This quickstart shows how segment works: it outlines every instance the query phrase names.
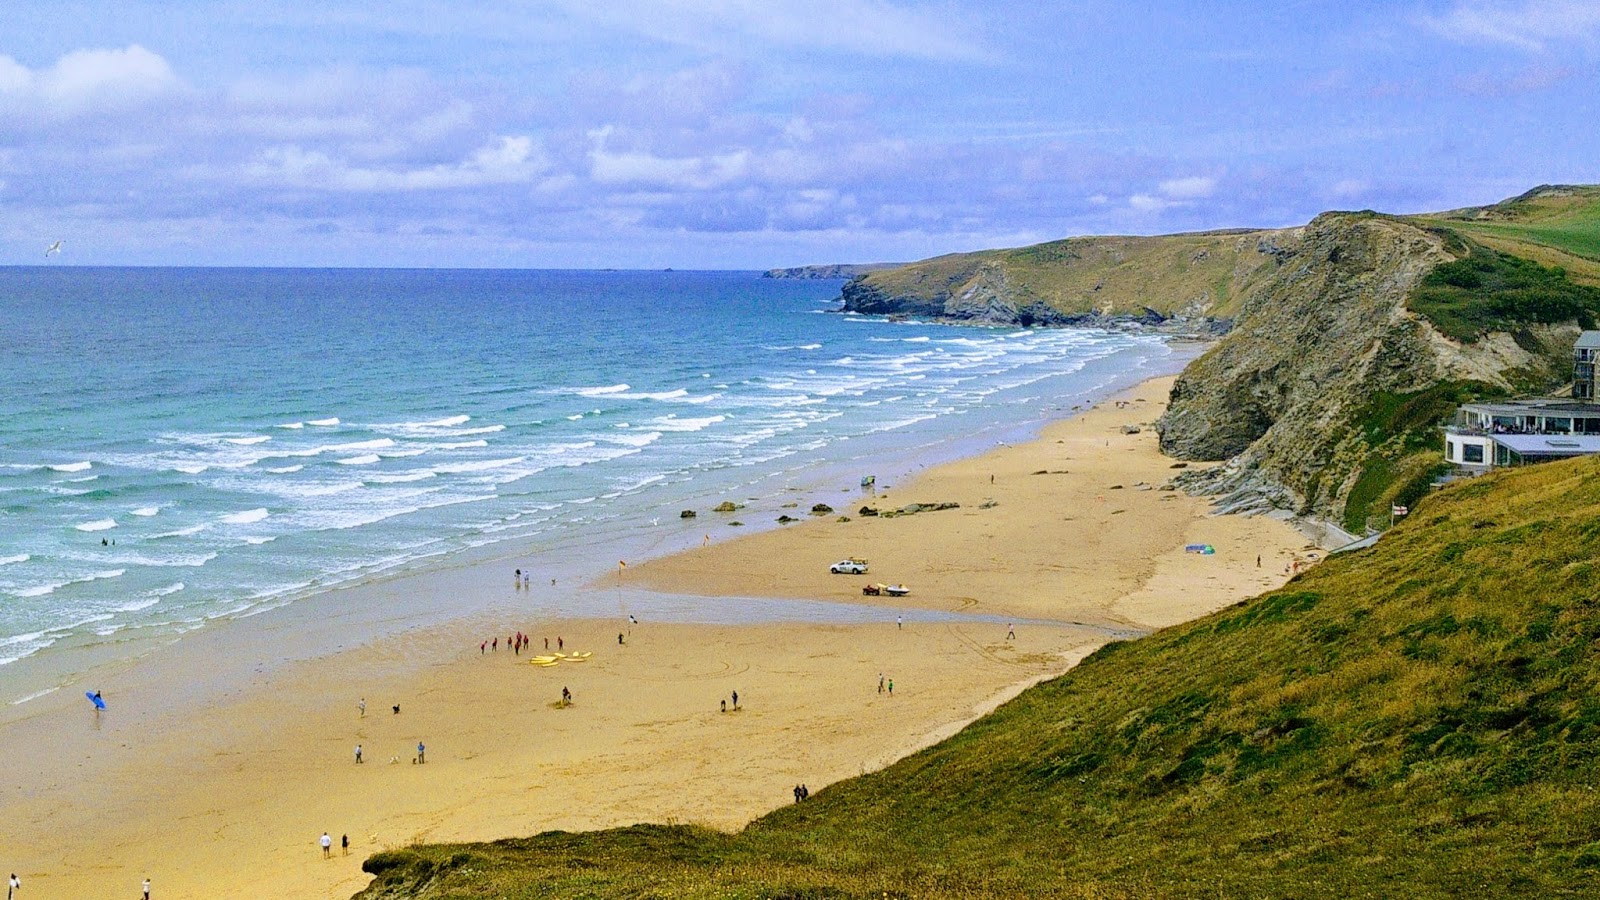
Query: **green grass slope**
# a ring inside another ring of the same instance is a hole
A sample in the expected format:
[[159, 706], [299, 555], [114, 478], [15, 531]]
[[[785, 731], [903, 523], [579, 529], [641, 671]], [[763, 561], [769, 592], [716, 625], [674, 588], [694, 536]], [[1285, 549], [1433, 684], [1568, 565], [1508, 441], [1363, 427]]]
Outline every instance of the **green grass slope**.
[[1600, 286], [1600, 185], [1545, 185], [1496, 204], [1440, 213], [1405, 217], [1418, 223], [1459, 233], [1496, 250], [1566, 270], [1576, 282]]
[[1063, 312], [1137, 316], [1147, 307], [1162, 313], [1227, 318], [1237, 314], [1244, 291], [1273, 259], [1259, 243], [1272, 234], [1264, 231], [1218, 231], [1147, 237], [1117, 236], [1073, 238], [1020, 248], [952, 254], [867, 274], [866, 282], [886, 296], [920, 298], [941, 304], [950, 297], [1003, 284], [1021, 301], [1043, 302]]
[[588, 834], [559, 833], [482, 845], [423, 846], [380, 854], [365, 864], [378, 877], [361, 898], [730, 897], [1327, 897], [1595, 896], [1600, 882], [1600, 460], [1580, 460], [1490, 476], [1432, 495], [1373, 549], [1334, 558], [1281, 589], [1193, 623], [1102, 649], [1070, 674], [1036, 687], [952, 738], [881, 771], [831, 786], [803, 804], [781, 808], [733, 836], [687, 826], [645, 826]]

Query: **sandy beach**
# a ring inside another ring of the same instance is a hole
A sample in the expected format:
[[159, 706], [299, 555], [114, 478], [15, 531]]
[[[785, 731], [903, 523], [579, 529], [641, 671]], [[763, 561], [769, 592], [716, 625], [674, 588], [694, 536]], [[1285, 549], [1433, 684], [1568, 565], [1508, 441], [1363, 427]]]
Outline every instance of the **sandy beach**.
[[[347, 897], [366, 884], [359, 862], [371, 852], [416, 841], [475, 840], [642, 822], [694, 822], [730, 830], [791, 799], [794, 784], [816, 791], [939, 740], [1038, 680], [1061, 673], [1113, 635], [1139, 633], [1202, 614], [1277, 585], [1306, 540], [1282, 521], [1208, 516], [1205, 502], [1160, 488], [1174, 472], [1148, 426], [1159, 414], [1172, 380], [1159, 378], [1045, 430], [1038, 439], [928, 470], [911, 482], [795, 496], [795, 508], [705, 512], [724, 498], [708, 496], [696, 524], [722, 538], [731, 519], [791, 515], [804, 521], [596, 576], [592, 591], [615, 583], [714, 598], [771, 597], [884, 606], [878, 622], [705, 625], [549, 618], [509, 602], [502, 614], [411, 629], [391, 639], [287, 660], [267, 616], [198, 633], [128, 666], [97, 717], [81, 698], [46, 698], [0, 732], [0, 757], [18, 762], [6, 787], [2, 858], [22, 876], [26, 898], [131, 895], [146, 876], [160, 898]], [[240, 659], [253, 675], [166, 709], [162, 699]], [[863, 517], [859, 506], [890, 510], [912, 503], [959, 502], [958, 508], [894, 517]], [[366, 591], [451, 591], [450, 577], [390, 581]], [[588, 661], [530, 665], [548, 637], [552, 650], [593, 652]], [[869, 576], [829, 576], [827, 564], [848, 555], [870, 559]], [[861, 585], [880, 581], [910, 586], [905, 598], [862, 597]], [[534, 649], [515, 655], [504, 644], [516, 630], [531, 636]], [[316, 841], [325, 830], [334, 839], [333, 859], [324, 861]], [[342, 592], [308, 601], [332, 610], [351, 596]], [[1185, 553], [1188, 543], [1211, 544], [1214, 555]], [[831, 516], [806, 514], [819, 501], [837, 508]], [[484, 573], [466, 573], [455, 585], [481, 584]], [[479, 642], [499, 637], [498, 652], [479, 652]], [[414, 763], [418, 741], [427, 745], [426, 764]], [[720, 710], [737, 690], [740, 709]]]

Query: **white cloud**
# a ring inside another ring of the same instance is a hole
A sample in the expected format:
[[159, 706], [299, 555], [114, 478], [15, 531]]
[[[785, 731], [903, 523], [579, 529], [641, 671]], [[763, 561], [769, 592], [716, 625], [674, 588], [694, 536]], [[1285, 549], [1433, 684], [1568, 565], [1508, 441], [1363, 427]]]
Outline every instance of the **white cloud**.
[[725, 153], [683, 157], [662, 157], [643, 151], [610, 152], [605, 145], [613, 129], [609, 126], [589, 132], [596, 145], [590, 152], [591, 176], [595, 181], [606, 184], [643, 184], [677, 188], [704, 189], [725, 185], [748, 175], [752, 155], [747, 150], [736, 150]]
[[1161, 192], [1168, 197], [1181, 200], [1202, 198], [1210, 196], [1213, 192], [1217, 182], [1217, 178], [1201, 176], [1193, 176], [1162, 181], [1159, 186]]
[[626, 30], [665, 42], [704, 48], [756, 50], [775, 45], [845, 52], [874, 57], [906, 57], [937, 60], [984, 61], [992, 55], [974, 34], [964, 33], [945, 6], [928, 12], [883, 0], [616, 0], [602, 4], [586, 0], [562, 0], [561, 5], [570, 16], [608, 27]]
[[1133, 210], [1144, 213], [1160, 212], [1170, 206], [1169, 202], [1161, 198], [1142, 193], [1133, 195], [1128, 199], [1128, 204]]
[[1590, 0], [1521, 0], [1517, 2], [1493, 2], [1489, 0], [1464, 0], [1443, 15], [1423, 17], [1423, 23], [1448, 39], [1471, 43], [1498, 43], [1533, 51], [1543, 50], [1547, 43], [1567, 41], [1592, 41], [1600, 36], [1600, 4]]
[[254, 179], [292, 186], [354, 192], [395, 192], [469, 188], [487, 185], [525, 183], [532, 181], [549, 168], [549, 162], [540, 146], [529, 136], [503, 136], [469, 155], [458, 163], [407, 169], [355, 166], [320, 151], [308, 151], [293, 145], [277, 147], [261, 152], [246, 168], [246, 174]]
[[70, 117], [86, 113], [135, 107], [150, 100], [181, 90], [183, 85], [162, 57], [136, 44], [123, 49], [87, 49], [74, 51], [61, 57], [49, 68], [33, 71], [7, 56], [0, 56], [0, 99], [12, 101], [17, 111], [49, 116]]

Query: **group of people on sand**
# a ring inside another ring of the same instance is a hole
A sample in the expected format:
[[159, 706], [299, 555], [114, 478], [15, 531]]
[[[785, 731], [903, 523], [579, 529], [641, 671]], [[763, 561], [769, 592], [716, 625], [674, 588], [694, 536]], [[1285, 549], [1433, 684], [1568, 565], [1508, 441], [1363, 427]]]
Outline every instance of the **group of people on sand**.
[[[520, 589], [529, 587], [531, 583], [531, 571], [525, 571], [519, 568], [514, 571], [514, 587]], [[556, 583], [556, 579], [552, 578], [550, 583], [553, 587]]]
[[[508, 636], [505, 642], [509, 648], [513, 649], [515, 655], [520, 655], [520, 650], [531, 646], [532, 639], [519, 631], [512, 636]], [[480, 654], [498, 651], [499, 637], [495, 636], [480, 643]], [[557, 636], [557, 651], [564, 650], [564, 640], [563, 636]], [[547, 652], [550, 648], [549, 640], [546, 636], [543, 640], [544, 648]]]
[[805, 784], [801, 783], [793, 789], [794, 798], [796, 803], [801, 802], [809, 797], [809, 790]]
[[[740, 711], [739, 696], [737, 690], [732, 691], [732, 707], [735, 712]], [[727, 698], [721, 701], [721, 712], [725, 713], [729, 710]]]

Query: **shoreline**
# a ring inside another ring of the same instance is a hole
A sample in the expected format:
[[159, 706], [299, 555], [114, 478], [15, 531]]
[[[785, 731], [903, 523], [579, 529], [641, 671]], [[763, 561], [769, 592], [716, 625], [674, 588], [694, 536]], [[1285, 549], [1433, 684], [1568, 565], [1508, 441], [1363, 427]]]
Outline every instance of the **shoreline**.
[[[370, 641], [342, 638], [338, 617], [323, 624], [324, 648], [294, 645], [293, 616], [262, 616], [258, 628], [215, 628], [128, 667], [108, 714], [91, 722], [67, 695], [0, 732], [0, 753], [54, 747], [51, 760], [35, 754], [9, 804], [19, 824], [4, 849], [37, 896], [79, 896], [149, 873], [165, 896], [246, 897], [265, 884], [294, 896], [347, 897], [365, 884], [358, 861], [377, 850], [415, 840], [489, 839], [543, 830], [682, 819], [731, 829], [782, 803], [791, 779], [817, 787], [882, 765], [941, 739], [1038, 680], [1058, 675], [1106, 640], [1105, 628], [1145, 629], [1165, 616], [1192, 617], [1194, 609], [1169, 602], [1192, 559], [1119, 559], [1109, 584], [1133, 587], [1073, 610], [1020, 595], [1050, 588], [1009, 571], [1019, 596], [953, 606], [933, 581], [972, 579], [970, 570], [919, 580], [908, 605], [798, 587], [813, 577], [793, 544], [838, 523], [828, 521], [747, 535], [630, 567], [615, 617], [557, 617], [561, 604], [540, 590], [508, 593], [501, 564], [479, 561], [467, 572], [426, 573], [347, 589], [380, 604], [385, 596], [479, 584], [478, 612], [397, 624], [392, 636]], [[669, 610], [671, 596], [644, 592], [686, 565], [700, 597], [778, 596], [776, 621], [717, 625], [646, 622], [627, 635], [622, 608], [650, 597]], [[597, 654], [592, 662], [555, 669], [579, 698], [573, 709], [550, 709], [555, 682], [517, 656], [478, 654], [477, 638], [514, 631], [575, 637]], [[197, 667], [248, 672], [242, 681], [188, 698], [189, 708], [163, 716], [142, 692], [169, 689]], [[1044, 426], [1044, 436], [919, 472], [918, 486], [1004, 460], [1024, 447], [1053, 451], [1054, 432], [1075, 422], [1102, 426], [1094, 412]], [[1259, 591], [1266, 582], [1233, 579], [1225, 585], [1196, 583], [1194, 603], [1224, 605]], [[315, 837], [327, 829], [353, 837], [349, 861], [316, 866]], [[1020, 498], [984, 511], [1039, 531]], [[427, 768], [387, 765], [416, 740], [429, 743]], [[713, 580], [703, 572], [734, 549], [755, 561]], [[742, 692], [745, 710], [724, 720], [714, 707], [715, 693]], [[1288, 552], [1303, 541], [1281, 522], [1257, 522]], [[894, 707], [872, 689], [880, 670], [900, 680]], [[811, 608], [820, 598], [822, 621], [782, 622], [783, 608]], [[875, 525], [927, 524], [961, 509], [876, 521]], [[1152, 490], [1187, 508], [1184, 522], [1203, 514], [1204, 501]], [[356, 740], [370, 741], [369, 766], [355, 769], [348, 757]], [[585, 590], [592, 608], [609, 602], [603, 577]], [[1016, 641], [1006, 641], [999, 617], [1026, 621]], [[101, 862], [89, 872], [73, 847], [88, 847]], [[1119, 510], [1124, 522], [1150, 518], [1155, 508]], [[1144, 594], [1166, 567], [1177, 581]], [[358, 694], [370, 702], [366, 720], [353, 714]], [[403, 715], [386, 713], [389, 698], [403, 698]], [[72, 777], [85, 768], [96, 773], [94, 787]], [[1164, 513], [1146, 524], [1170, 533]], [[707, 581], [738, 589], [707, 594]], [[163, 827], [147, 821], [154, 805]]]

